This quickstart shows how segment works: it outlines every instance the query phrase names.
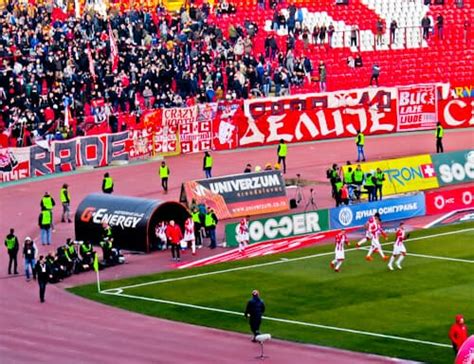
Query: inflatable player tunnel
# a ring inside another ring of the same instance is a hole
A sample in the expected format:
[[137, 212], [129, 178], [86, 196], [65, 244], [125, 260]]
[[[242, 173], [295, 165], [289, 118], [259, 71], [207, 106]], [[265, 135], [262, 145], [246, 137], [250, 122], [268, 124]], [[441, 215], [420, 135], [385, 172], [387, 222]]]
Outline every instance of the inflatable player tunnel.
[[178, 202], [164, 202], [156, 200], [96, 193], [86, 196], [77, 208], [75, 216], [75, 232], [76, 240], [91, 240], [95, 245], [100, 242], [103, 230], [103, 224], [107, 223], [112, 229], [115, 244], [122, 249], [136, 251], [149, 252], [153, 242], [157, 239], [155, 235], [155, 227], [161, 221], [173, 220], [183, 228], [185, 221], [189, 215], [188, 210]]

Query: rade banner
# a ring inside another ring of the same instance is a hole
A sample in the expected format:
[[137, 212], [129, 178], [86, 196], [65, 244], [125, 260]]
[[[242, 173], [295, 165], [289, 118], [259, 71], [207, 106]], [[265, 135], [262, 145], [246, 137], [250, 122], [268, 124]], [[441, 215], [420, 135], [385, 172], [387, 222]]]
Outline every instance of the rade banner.
[[421, 193], [415, 195], [397, 198], [392, 198], [373, 202], [347, 206], [330, 209], [330, 229], [339, 229], [364, 225], [371, 216], [378, 212], [381, 216], [381, 221], [390, 221], [411, 218], [425, 215], [425, 196]]
[[429, 85], [419, 85], [402, 87], [398, 87], [398, 122], [397, 131], [411, 131], [427, 129], [433, 129], [436, 127], [437, 119], [437, 96], [436, 87], [433, 83]]
[[[383, 183], [383, 195], [390, 195], [429, 189], [435, 188], [439, 187], [432, 161], [430, 155], [420, 155], [418, 156], [408, 157], [360, 164], [363, 172], [374, 174], [379, 167], [385, 175], [385, 180]], [[355, 165], [349, 166], [342, 166], [344, 174], [349, 167], [355, 168]]]
[[[276, 216], [249, 221], [249, 233], [250, 239], [249, 244], [279, 239], [311, 234], [329, 230], [329, 220], [328, 209], [323, 210], [313, 211], [293, 214]], [[226, 245], [232, 247], [238, 246], [237, 235], [237, 231], [239, 223], [226, 224], [225, 233], [226, 231]]]
[[189, 204], [194, 200], [198, 203], [203, 203], [207, 206], [213, 208], [219, 219], [269, 213], [288, 210], [289, 206], [284, 179], [280, 171], [262, 171], [264, 172], [240, 174], [194, 181], [190, 181], [183, 183], [181, 193], [181, 202], [185, 202]]
[[474, 208], [474, 185], [448, 190], [433, 191], [425, 193], [426, 211], [427, 215], [432, 215], [466, 209]]
[[443, 127], [448, 128], [457, 128], [474, 127], [474, 98], [470, 99], [460, 99], [440, 100], [438, 103], [438, 118]]
[[440, 186], [463, 183], [474, 182], [474, 149], [466, 150], [431, 155]]

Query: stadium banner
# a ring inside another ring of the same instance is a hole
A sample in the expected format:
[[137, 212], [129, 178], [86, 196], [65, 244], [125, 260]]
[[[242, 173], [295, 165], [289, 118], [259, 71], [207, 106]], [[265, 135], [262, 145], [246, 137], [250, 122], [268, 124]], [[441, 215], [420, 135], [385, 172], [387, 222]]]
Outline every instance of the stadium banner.
[[[386, 177], [382, 188], [383, 195], [391, 195], [435, 188], [439, 187], [438, 182], [432, 160], [430, 155], [419, 155], [415, 156], [395, 159], [364, 163], [360, 164], [362, 170], [365, 174], [368, 173], [374, 174], [379, 167]], [[350, 166], [353, 170], [355, 165], [349, 166], [341, 166], [344, 174]]]
[[207, 206], [213, 208], [218, 218], [223, 219], [242, 216], [263, 214], [289, 210], [289, 206], [284, 179], [280, 171], [261, 171], [263, 172], [238, 174], [201, 180], [183, 182], [180, 201], [191, 204], [194, 199], [197, 203], [203, 203]]
[[391, 198], [379, 201], [346, 206], [330, 209], [330, 229], [339, 229], [364, 225], [371, 216], [378, 212], [381, 216], [381, 221], [390, 221], [411, 218], [425, 215], [425, 199], [423, 193], [415, 195], [397, 198]]
[[[179, 121], [179, 135], [181, 150], [182, 154], [201, 152], [212, 149], [213, 133], [213, 129], [212, 124], [217, 112], [217, 103], [209, 103], [207, 104], [201, 104], [191, 107], [180, 109], [186, 111], [189, 116]], [[163, 113], [166, 114], [166, 109]]]
[[244, 117], [241, 108], [241, 102], [219, 102], [217, 108], [217, 114], [213, 121], [212, 126], [213, 139], [212, 146], [212, 150], [228, 150], [237, 149], [239, 145], [238, 136], [238, 131]]
[[432, 215], [466, 209], [474, 208], [474, 185], [469, 185], [469, 186], [448, 190], [431, 191], [425, 193], [425, 197], [426, 211], [427, 215]]
[[38, 143], [28, 148], [30, 152], [30, 176], [40, 176], [58, 172], [66, 172], [75, 170], [78, 166], [87, 166], [100, 167], [109, 165], [111, 162], [119, 160], [128, 160], [129, 156], [126, 145], [128, 138], [128, 132], [122, 132], [120, 133], [81, 137], [64, 141], [55, 141], [50, 144], [46, 142], [42, 143]]
[[436, 173], [440, 186], [463, 183], [474, 182], [474, 149], [465, 150], [432, 155], [432, 158]]
[[128, 138], [126, 142], [126, 148], [129, 154], [129, 160], [140, 160], [147, 159], [153, 156], [153, 132], [152, 128], [148, 127], [142, 128], [136, 128], [129, 130], [129, 134]]
[[442, 125], [446, 128], [457, 128], [474, 127], [474, 98], [467, 99], [460, 99], [440, 100], [438, 103], [438, 119]]
[[[316, 233], [329, 230], [329, 210], [326, 209], [285, 215], [281, 215], [249, 221], [249, 235], [250, 239], [249, 244], [257, 243], [285, 238], [291, 238], [296, 236]], [[225, 230], [226, 240], [226, 245], [230, 247], [238, 246], [237, 235], [237, 231], [239, 223], [226, 224]]]
[[30, 177], [30, 152], [29, 148], [2, 148], [0, 151], [0, 182], [6, 182], [18, 180]]
[[436, 87], [433, 83], [429, 85], [419, 85], [402, 87], [398, 87], [398, 118], [397, 131], [411, 131], [429, 129], [433, 129], [436, 127], [437, 119], [437, 94]]

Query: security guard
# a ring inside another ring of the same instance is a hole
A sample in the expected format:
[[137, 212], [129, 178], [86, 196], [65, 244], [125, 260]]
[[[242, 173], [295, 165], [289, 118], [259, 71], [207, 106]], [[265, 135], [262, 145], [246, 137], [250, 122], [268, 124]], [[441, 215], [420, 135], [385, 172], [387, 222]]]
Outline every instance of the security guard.
[[381, 169], [379, 168], [378, 167], [375, 174], [376, 184], [376, 188], [375, 195], [376, 199], [381, 200], [382, 200], [382, 195], [383, 183], [385, 180], [385, 176]]
[[45, 193], [41, 200], [40, 206], [42, 211], [45, 210], [49, 211], [51, 214], [51, 229], [54, 229], [53, 218], [53, 209], [55, 205], [55, 201], [52, 197], [48, 192], [45, 192]]
[[444, 149], [442, 141], [444, 134], [444, 130], [440, 122], [439, 123], [438, 121], [435, 135], [436, 137], [436, 152], [439, 153], [443, 153], [444, 151]]
[[162, 161], [159, 169], [159, 173], [163, 190], [165, 194], [168, 192], [168, 178], [170, 174], [170, 170], [165, 161]]
[[9, 275], [11, 275], [11, 270], [13, 264], [14, 271], [15, 276], [16, 275], [18, 274], [17, 267], [17, 257], [19, 249], [19, 244], [18, 239], [16, 236], [13, 228], [11, 228], [10, 233], [6, 236], [5, 241], [5, 246], [6, 246], [9, 257], [8, 272]]
[[196, 205], [192, 210], [191, 216], [194, 223], [194, 228], [195, 242], [197, 247], [200, 248], [202, 247], [201, 230], [202, 226], [201, 221], [201, 215]]
[[360, 200], [361, 190], [361, 188], [363, 184], [364, 178], [364, 174], [362, 170], [360, 165], [357, 165], [356, 169], [353, 172], [352, 178], [353, 182], [353, 183], [356, 187], [356, 189], [355, 194], [357, 199]]
[[213, 163], [213, 159], [209, 152], [206, 151], [204, 154], [203, 165], [203, 169], [205, 173], [205, 177], [208, 178], [212, 178], [212, 171]]
[[277, 164], [278, 164], [281, 166], [283, 166], [283, 173], [286, 173], [286, 165], [287, 149], [287, 145], [283, 139], [280, 139], [279, 144], [277, 151], [278, 160]]
[[65, 222], [66, 218], [67, 218], [68, 223], [72, 223], [70, 216], [70, 201], [71, 203], [70, 194], [68, 188], [68, 184], [63, 184], [63, 185], [60, 191], [60, 200], [62, 204], [63, 208], [63, 210], [61, 222]]
[[357, 153], [358, 157], [357, 158], [357, 162], [360, 162], [362, 157], [362, 161], [366, 160], [364, 152], [365, 138], [365, 136], [359, 129], [358, 132], [356, 139]]
[[103, 241], [105, 238], [110, 239], [113, 237], [112, 230], [112, 229], [107, 223], [103, 223], [103, 228], [102, 237]]
[[93, 256], [94, 252], [93, 247], [90, 241], [86, 241], [80, 245], [80, 252], [81, 258], [84, 264], [86, 264], [91, 265], [93, 261], [92, 259], [94, 255]]
[[214, 250], [217, 246], [216, 239], [216, 226], [218, 222], [217, 216], [212, 208], [208, 207], [207, 214], [206, 212], [205, 219], [205, 229], [207, 230], [209, 238], [210, 238], [210, 248]]
[[368, 200], [369, 202], [374, 201], [376, 201], [376, 187], [374, 179], [374, 177], [371, 173], [367, 173], [365, 179], [365, 189], [367, 190], [368, 196]]
[[42, 245], [50, 245], [51, 243], [52, 218], [52, 212], [49, 210], [42, 210], [40, 213], [38, 220], [38, 224], [40, 228], [41, 232], [41, 241]]
[[112, 178], [110, 177], [109, 173], [105, 173], [104, 176], [102, 184], [102, 190], [104, 193], [111, 194], [113, 191], [114, 187], [114, 183]]

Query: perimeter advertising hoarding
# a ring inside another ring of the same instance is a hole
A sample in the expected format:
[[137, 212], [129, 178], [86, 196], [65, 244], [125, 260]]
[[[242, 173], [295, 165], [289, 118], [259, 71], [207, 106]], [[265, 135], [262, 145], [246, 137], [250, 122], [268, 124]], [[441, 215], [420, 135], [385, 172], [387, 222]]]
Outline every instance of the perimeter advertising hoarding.
[[433, 154], [432, 157], [433, 163], [440, 186], [463, 183], [474, 182], [474, 149], [469, 150], [465, 150], [439, 154]]
[[469, 186], [448, 190], [429, 191], [425, 194], [426, 210], [427, 215], [432, 215], [466, 209], [474, 208], [474, 184]]
[[242, 216], [263, 214], [289, 210], [289, 205], [286, 193], [285, 183], [280, 171], [262, 171], [264, 172], [239, 174], [194, 181], [183, 182], [181, 194], [181, 201], [190, 204], [193, 199], [198, 203], [203, 203], [207, 206], [213, 208], [219, 218], [223, 219]]
[[[260, 242], [292, 237], [302, 235], [306, 235], [329, 230], [329, 220], [328, 209], [322, 210], [275, 216], [254, 220], [250, 220], [249, 227], [250, 244]], [[239, 223], [226, 224], [226, 242], [227, 246], [234, 247], [238, 245], [237, 238], [237, 230]]]
[[[408, 157], [360, 164], [364, 173], [374, 173], [378, 167], [385, 173], [385, 180], [383, 184], [383, 196], [423, 190], [435, 188], [439, 187], [432, 161], [430, 155], [420, 155], [418, 156]], [[343, 166], [343, 172], [345, 172], [349, 166]], [[356, 166], [350, 166], [354, 169]]]
[[378, 212], [381, 216], [382, 221], [389, 221], [405, 219], [425, 215], [425, 199], [423, 193], [399, 198], [392, 198], [384, 200], [367, 203], [346, 206], [330, 209], [330, 225], [331, 229], [339, 229], [364, 225], [371, 216]]

